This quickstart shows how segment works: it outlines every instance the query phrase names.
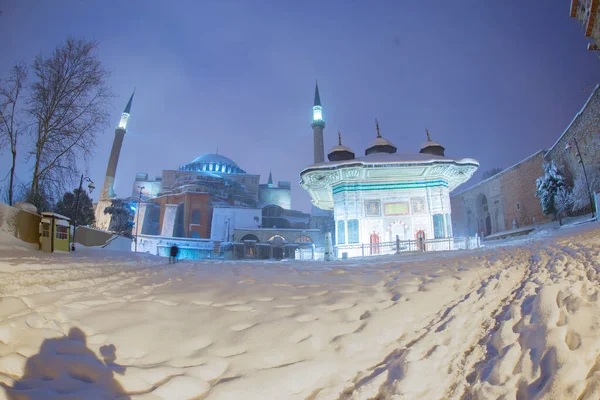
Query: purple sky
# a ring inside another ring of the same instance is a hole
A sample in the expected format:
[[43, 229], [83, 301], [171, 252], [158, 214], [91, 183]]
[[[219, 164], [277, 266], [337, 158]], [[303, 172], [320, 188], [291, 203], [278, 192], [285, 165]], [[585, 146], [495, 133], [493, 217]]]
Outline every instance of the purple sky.
[[[600, 83], [600, 58], [586, 49], [587, 41], [577, 20], [569, 18], [569, 1], [535, 2], [506, 1], [500, 2], [462, 1], [460, 6], [448, 1], [409, 2], [391, 1], [268, 1], [256, 0], [234, 1], [71, 1], [3, 0], [0, 4], [0, 76], [6, 76], [11, 65], [20, 60], [29, 62], [40, 52], [47, 54], [68, 36], [99, 40], [101, 61], [111, 73], [110, 83], [116, 95], [111, 124], [99, 137], [95, 155], [87, 167], [97, 187], [101, 188], [116, 125], [133, 87], [137, 87], [129, 128], [121, 153], [115, 188], [118, 195], [129, 196], [136, 171], [158, 176], [163, 169], [174, 169], [202, 154], [218, 151], [266, 182], [270, 168], [274, 179], [292, 181], [293, 208], [309, 211], [310, 198], [299, 185], [299, 171], [313, 161], [311, 117], [315, 78], [319, 80], [324, 117], [326, 151], [336, 143], [338, 128], [342, 131], [343, 141], [359, 155], [375, 136], [374, 118], [379, 118], [382, 135], [392, 141], [400, 152], [417, 152], [428, 128], [433, 140], [443, 143], [448, 157], [470, 157], [479, 160], [481, 168], [469, 184], [478, 182], [483, 171], [495, 167], [508, 167], [538, 150], [550, 147], [582, 106], [596, 83]], [[29, 165], [21, 164], [17, 174], [22, 181], [30, 180]], [[0, 154], [0, 172], [9, 171], [9, 153]]]

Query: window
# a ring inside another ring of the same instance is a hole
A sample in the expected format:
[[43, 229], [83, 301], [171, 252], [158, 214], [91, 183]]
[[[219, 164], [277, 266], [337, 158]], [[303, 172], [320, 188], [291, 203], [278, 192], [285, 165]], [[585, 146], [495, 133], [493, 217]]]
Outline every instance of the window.
[[445, 214], [446, 226], [446, 237], [452, 237], [452, 227], [451, 218], [451, 214]]
[[434, 216], [433, 214], [434, 235], [435, 238], [442, 238], [445, 236], [444, 229], [445, 226], [443, 214], [435, 214]]
[[50, 224], [46, 223], [43, 223], [42, 226], [42, 236], [48, 238], [50, 237]]
[[348, 243], [359, 243], [358, 219], [348, 220]]
[[517, 203], [516, 206], [517, 210], [520, 210], [520, 203]]
[[68, 238], [68, 227], [59, 225], [59, 226], [56, 227], [56, 239], [65, 240], [69, 239]]
[[[193, 224], [200, 225], [201, 221], [201, 215], [200, 210], [196, 210], [198, 209], [192, 211], [191, 220], [191, 224]], [[198, 188], [196, 191], [200, 191]]]
[[338, 226], [337, 233], [337, 243], [340, 244], [344, 244], [346, 243], [345, 234], [345, 221], [340, 219], [337, 223], [337, 228]]

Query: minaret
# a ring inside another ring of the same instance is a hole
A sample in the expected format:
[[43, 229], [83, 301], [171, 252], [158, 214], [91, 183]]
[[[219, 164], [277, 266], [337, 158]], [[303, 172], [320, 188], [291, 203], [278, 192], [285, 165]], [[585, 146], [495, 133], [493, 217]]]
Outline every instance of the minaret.
[[130, 114], [132, 102], [135, 92], [134, 90], [121, 116], [118, 127], [115, 130], [115, 135], [106, 172], [104, 183], [100, 193], [100, 197], [95, 210], [95, 224], [96, 228], [109, 231], [111, 223], [111, 215], [104, 213], [105, 208], [111, 205], [111, 199], [115, 198], [114, 187], [114, 183], [118, 161]]
[[100, 193], [100, 200], [108, 200], [115, 197], [114, 188], [114, 183], [118, 161], [124, 137], [126, 132], [128, 120], [130, 116], [132, 101], [136, 90], [134, 90], [123, 112], [118, 126], [115, 131], [115, 135], [106, 172], [104, 184]]
[[315, 91], [313, 111], [313, 120], [311, 124], [314, 134], [314, 163], [324, 163], [324, 151], [323, 130], [325, 126], [325, 122], [322, 116], [322, 110], [318, 86], [318, 81], [316, 84]]

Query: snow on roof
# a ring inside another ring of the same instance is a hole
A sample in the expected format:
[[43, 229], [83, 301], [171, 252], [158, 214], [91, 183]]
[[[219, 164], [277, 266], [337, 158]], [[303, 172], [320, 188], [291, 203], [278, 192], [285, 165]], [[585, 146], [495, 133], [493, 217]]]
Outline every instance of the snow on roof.
[[367, 149], [372, 147], [379, 146], [389, 146], [396, 147], [388, 140], [382, 137], [377, 137], [375, 140], [370, 143], [367, 147]]
[[436, 142], [432, 141], [427, 141], [423, 143], [420, 149], [424, 149], [428, 147], [443, 147], [442, 145]]
[[594, 89], [588, 99], [580, 110], [575, 116], [571, 122], [567, 127], [563, 133], [562, 133], [554, 144], [554, 145], [547, 150], [549, 151], [553, 150], [570, 128], [576, 120], [583, 112], [590, 102], [594, 96], [598, 92], [600, 88], [600, 84], [598, 84]]
[[328, 154], [330, 154], [334, 152], [338, 152], [345, 151], [349, 152], [354, 153], [349, 147], [342, 145], [338, 145], [329, 150]]
[[70, 221], [70, 218], [56, 213], [50, 212], [42, 212], [41, 215], [44, 216], [56, 218], [63, 219]]
[[371, 154], [350, 160], [346, 160], [313, 164], [303, 169], [305, 171], [310, 169], [328, 166], [337, 166], [355, 164], [377, 164], [400, 163], [406, 164], [423, 163], [443, 162], [465, 164], [471, 164], [479, 166], [479, 162], [477, 160], [469, 158], [458, 159], [428, 154], [418, 153], [371, 153]]

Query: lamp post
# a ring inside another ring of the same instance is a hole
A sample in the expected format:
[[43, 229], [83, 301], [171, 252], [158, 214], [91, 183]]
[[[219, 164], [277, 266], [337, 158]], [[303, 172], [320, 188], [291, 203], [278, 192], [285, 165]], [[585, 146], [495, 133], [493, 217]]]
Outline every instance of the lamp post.
[[139, 207], [140, 207], [140, 203], [142, 200], [142, 190], [146, 188], [142, 185], [139, 189], [140, 191], [138, 203], [138, 205], [136, 209], [137, 213], [136, 222], [136, 227], [135, 244], [134, 246], [135, 250], [133, 251], [137, 252], [137, 246], [139, 231], [139, 216], [140, 212]]
[[89, 182], [88, 187], [90, 195], [95, 187], [93, 181], [88, 177], [82, 174], [81, 177], [80, 182], [76, 196], [75, 209], [73, 224], [74, 228], [72, 241], [71, 248], [72, 251], [75, 251], [75, 244], [78, 213], [78, 205], [83, 182], [85, 181]]
[[568, 150], [574, 145], [576, 150], [576, 156], [578, 159], [582, 166], [584, 176], [589, 197], [590, 205], [592, 208], [592, 219], [595, 215], [595, 211], [593, 199], [589, 185], [588, 179], [583, 159], [576, 139], [574, 137], [566, 144], [565, 149]]

